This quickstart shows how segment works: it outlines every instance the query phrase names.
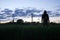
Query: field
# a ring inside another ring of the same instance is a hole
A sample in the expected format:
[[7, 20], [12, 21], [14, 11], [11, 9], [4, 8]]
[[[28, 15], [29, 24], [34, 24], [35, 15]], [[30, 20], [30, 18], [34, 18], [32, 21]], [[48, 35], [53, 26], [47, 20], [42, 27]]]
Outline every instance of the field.
[[51, 24], [47, 25], [43, 26], [45, 25], [38, 23], [40, 24], [0, 24], [0, 39], [5, 40], [56, 40], [54, 39], [58, 40], [60, 37], [60, 24]]

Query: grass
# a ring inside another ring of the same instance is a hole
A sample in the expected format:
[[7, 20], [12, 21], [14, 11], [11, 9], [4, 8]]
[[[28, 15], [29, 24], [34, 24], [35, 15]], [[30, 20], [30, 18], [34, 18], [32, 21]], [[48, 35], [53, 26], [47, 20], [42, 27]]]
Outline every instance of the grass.
[[44, 26], [41, 24], [27, 24], [29, 25], [25, 24], [27, 25], [23, 24], [0, 24], [0, 37], [2, 40], [6, 40], [4, 39], [9, 40], [39, 40], [37, 39], [42, 40], [46, 40], [59, 39], [60, 35], [60, 24], [49, 24], [48, 26]]

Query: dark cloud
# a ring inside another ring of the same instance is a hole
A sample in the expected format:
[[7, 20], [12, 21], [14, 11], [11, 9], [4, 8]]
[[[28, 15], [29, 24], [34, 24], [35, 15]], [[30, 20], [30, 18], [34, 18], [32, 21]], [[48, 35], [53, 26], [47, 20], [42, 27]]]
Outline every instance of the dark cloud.
[[9, 9], [5, 9], [0, 12], [2, 12], [8, 15], [12, 14], [13, 11]]
[[53, 16], [53, 15], [52, 11], [47, 11], [47, 12], [49, 16]]
[[6, 19], [5, 15], [4, 14], [0, 14], [0, 19]]
[[25, 10], [21, 9], [17, 9], [14, 11], [14, 15], [17, 16], [25, 16], [26, 15], [25, 12], [22, 12]]
[[[24, 16], [31, 15], [32, 12], [33, 14], [36, 13], [40, 13], [42, 10], [30, 9], [25, 9], [27, 10], [21, 9], [16, 9], [15, 12], [14, 16]], [[27, 12], [24, 12], [25, 11]]]
[[56, 11], [60, 11], [60, 7], [59, 9], [56, 9]]
[[56, 14], [55, 16], [58, 16], [56, 17], [60, 16], [60, 14]]

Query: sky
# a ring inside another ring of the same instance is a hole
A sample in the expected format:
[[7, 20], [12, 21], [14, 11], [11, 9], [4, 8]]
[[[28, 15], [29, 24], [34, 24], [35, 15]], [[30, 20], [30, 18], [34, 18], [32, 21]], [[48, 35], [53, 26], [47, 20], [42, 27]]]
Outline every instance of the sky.
[[[57, 9], [55, 8], [58, 8], [60, 12], [60, 0], [0, 0], [0, 9], [6, 9], [6, 8], [10, 9], [15, 10], [15, 8], [30, 8], [28, 7], [35, 8], [45, 10], [52, 10], [50, 11], [55, 10]], [[59, 19], [59, 18], [58, 17], [58, 19]], [[57, 20], [56, 19], [56, 21], [57, 21]]]
[[0, 0], [0, 8], [2, 9], [7, 8], [11, 9], [20, 8], [24, 8], [31, 7], [41, 9], [53, 10], [55, 8], [60, 6], [60, 0]]

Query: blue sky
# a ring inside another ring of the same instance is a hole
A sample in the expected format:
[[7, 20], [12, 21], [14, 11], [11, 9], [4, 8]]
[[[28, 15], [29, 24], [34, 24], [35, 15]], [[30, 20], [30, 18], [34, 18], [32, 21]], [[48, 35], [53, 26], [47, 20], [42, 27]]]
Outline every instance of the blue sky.
[[9, 9], [22, 8], [33, 7], [33, 8], [44, 9], [51, 10], [56, 8], [57, 6], [57, 9], [60, 5], [60, 0], [0, 0], [0, 8], [2, 9], [9, 8]]

